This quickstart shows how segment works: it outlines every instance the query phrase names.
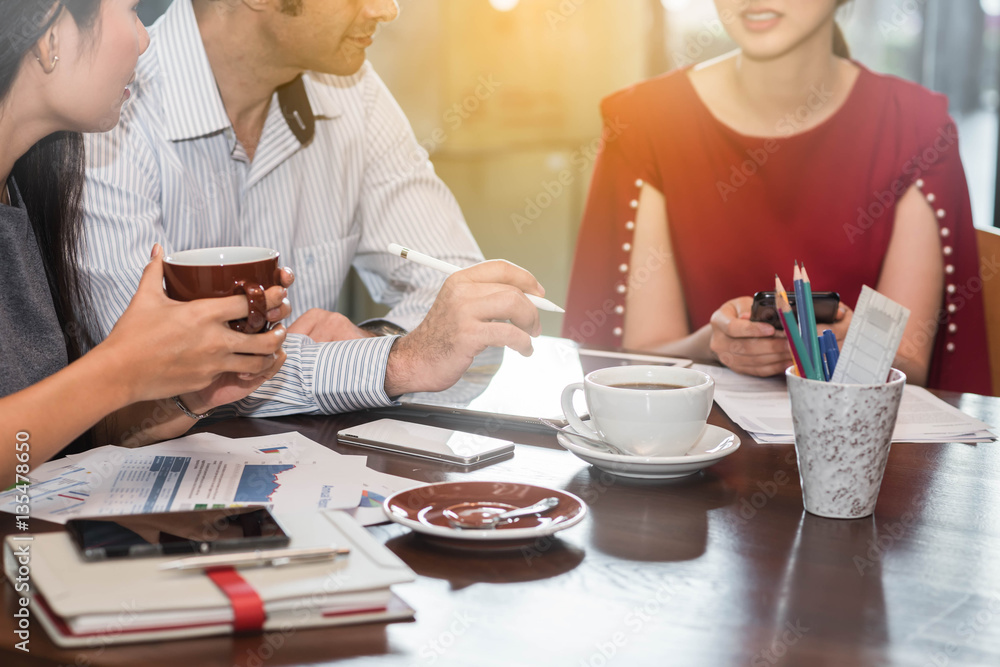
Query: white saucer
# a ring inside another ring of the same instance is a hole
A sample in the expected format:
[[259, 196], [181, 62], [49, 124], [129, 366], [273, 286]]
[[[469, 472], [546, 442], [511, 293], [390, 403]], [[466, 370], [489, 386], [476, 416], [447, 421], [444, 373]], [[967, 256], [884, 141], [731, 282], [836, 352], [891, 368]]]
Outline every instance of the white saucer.
[[735, 452], [741, 445], [739, 437], [730, 431], [713, 425], [708, 425], [702, 437], [683, 456], [655, 457], [623, 456], [599, 451], [582, 440], [565, 431], [557, 435], [558, 443], [579, 458], [603, 470], [619, 476], [643, 479], [667, 479], [683, 477], [694, 473]]

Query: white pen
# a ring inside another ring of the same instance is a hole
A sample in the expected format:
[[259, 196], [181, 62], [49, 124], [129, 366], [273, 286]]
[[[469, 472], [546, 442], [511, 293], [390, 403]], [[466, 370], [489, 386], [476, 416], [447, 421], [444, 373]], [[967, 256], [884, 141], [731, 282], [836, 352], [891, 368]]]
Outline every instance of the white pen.
[[178, 559], [164, 563], [159, 566], [159, 570], [177, 570], [206, 569], [221, 567], [245, 567], [278, 566], [327, 560], [349, 554], [350, 548], [324, 547], [314, 548], [288, 548], [264, 550], [256, 550], [249, 552], [222, 553], [209, 556], [197, 556]]
[[[390, 253], [449, 275], [461, 270], [461, 267], [456, 266], [394, 243], [387, 245]], [[565, 313], [564, 309], [544, 298], [529, 294], [525, 294], [529, 301], [541, 310], [558, 313]]]

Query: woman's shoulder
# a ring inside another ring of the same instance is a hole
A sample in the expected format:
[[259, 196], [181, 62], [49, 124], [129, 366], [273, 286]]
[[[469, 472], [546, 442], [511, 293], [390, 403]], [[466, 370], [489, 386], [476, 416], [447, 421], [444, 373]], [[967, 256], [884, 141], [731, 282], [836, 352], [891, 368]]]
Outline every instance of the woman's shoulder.
[[659, 124], [674, 114], [690, 110], [690, 105], [683, 102], [691, 97], [693, 89], [687, 75], [691, 67], [683, 67], [635, 84], [615, 92], [603, 99], [601, 103], [601, 112], [605, 120], [618, 119], [632, 120], [641, 124], [645, 121], [656, 119]]
[[897, 127], [918, 132], [934, 132], [952, 123], [948, 109], [949, 105], [947, 95], [930, 90], [918, 84], [893, 75], [878, 73], [856, 63], [861, 70], [865, 88], [865, 113], [880, 112], [891, 115]]

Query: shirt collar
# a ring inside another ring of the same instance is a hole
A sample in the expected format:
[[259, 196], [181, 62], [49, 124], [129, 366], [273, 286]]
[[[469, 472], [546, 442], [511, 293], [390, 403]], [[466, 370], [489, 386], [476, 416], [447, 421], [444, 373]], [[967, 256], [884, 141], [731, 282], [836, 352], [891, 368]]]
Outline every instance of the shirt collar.
[[[232, 126], [223, 103], [204, 47], [191, 0], [175, 0], [153, 31], [153, 41], [158, 44], [160, 76], [163, 82], [163, 100], [167, 137], [174, 142], [211, 135]], [[338, 78], [307, 72], [303, 77], [307, 95], [315, 116], [319, 118], [335, 118], [341, 114], [341, 106], [336, 97], [336, 82]]]
[[191, 0], [175, 0], [154, 29], [152, 39], [159, 53], [158, 64], [163, 84], [163, 102], [167, 139], [178, 141], [200, 137], [223, 131], [231, 125], [220, 95], [200, 34]]
[[338, 83], [343, 84], [345, 78], [311, 72], [307, 72], [302, 76], [307, 96], [314, 114], [318, 118], [325, 118], [330, 119], [338, 117], [342, 114], [342, 108]]

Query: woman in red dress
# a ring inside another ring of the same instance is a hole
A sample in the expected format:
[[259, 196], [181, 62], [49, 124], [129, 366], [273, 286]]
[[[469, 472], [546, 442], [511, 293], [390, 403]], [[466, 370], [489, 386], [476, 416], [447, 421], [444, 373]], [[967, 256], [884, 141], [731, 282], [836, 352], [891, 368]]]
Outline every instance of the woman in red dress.
[[[954, 123], [947, 113], [947, 98], [902, 80], [876, 74], [850, 60], [834, 16], [842, 0], [715, 0], [721, 20], [741, 50], [717, 60], [661, 76], [610, 96], [601, 105], [606, 126], [625, 129], [610, 134], [596, 165], [574, 264], [563, 334], [585, 344], [621, 347], [720, 362], [739, 372], [763, 376], [778, 374], [792, 362], [783, 335], [766, 324], [748, 321], [753, 292], [772, 289], [777, 271], [789, 286], [794, 260], [805, 263], [814, 291], [839, 291], [844, 305], [832, 329], [842, 342], [863, 284], [868, 285], [911, 310], [895, 363], [915, 384], [990, 394], [980, 270], [968, 194]], [[996, 275], [997, 267], [984, 267], [984, 277]]]

